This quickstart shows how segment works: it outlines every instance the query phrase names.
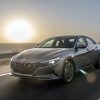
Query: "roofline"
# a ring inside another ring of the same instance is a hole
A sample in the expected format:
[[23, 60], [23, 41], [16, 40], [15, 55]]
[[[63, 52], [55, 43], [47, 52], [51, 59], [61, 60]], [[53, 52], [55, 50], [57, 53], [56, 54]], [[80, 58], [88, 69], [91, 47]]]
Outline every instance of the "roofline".
[[68, 37], [66, 36], [71, 37], [75, 37], [73, 36], [78, 37], [87, 37], [83, 35], [61, 35], [63, 36], [59, 36], [49, 37], [51, 38], [55, 38], [64, 37]]

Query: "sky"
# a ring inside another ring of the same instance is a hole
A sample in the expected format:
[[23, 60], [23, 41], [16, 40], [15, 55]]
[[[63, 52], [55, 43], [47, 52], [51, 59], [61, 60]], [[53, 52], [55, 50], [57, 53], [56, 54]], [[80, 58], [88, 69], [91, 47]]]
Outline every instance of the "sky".
[[8, 43], [12, 41], [7, 40], [7, 39], [4, 34], [4, 31], [6, 27], [7, 23], [8, 23], [13, 20], [18, 19], [24, 19], [30, 22], [35, 30], [35, 34], [29, 42], [40, 42], [45, 39], [49, 37], [61, 35], [78, 35], [78, 34], [90, 36], [91, 37], [97, 41], [100, 41], [100, 0], [0, 0], [0, 43]]

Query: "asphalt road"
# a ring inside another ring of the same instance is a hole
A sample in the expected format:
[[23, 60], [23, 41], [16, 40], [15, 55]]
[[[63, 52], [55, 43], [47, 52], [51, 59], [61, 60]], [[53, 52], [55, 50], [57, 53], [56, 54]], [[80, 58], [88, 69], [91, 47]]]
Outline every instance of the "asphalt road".
[[[8, 76], [10, 75], [5, 75], [1, 74], [0, 79], [0, 100], [99, 100], [100, 96], [100, 70], [94, 69], [95, 68], [91, 68], [85, 71], [88, 73], [86, 75], [81, 73], [82, 72], [77, 73], [75, 77], [71, 83], [67, 84], [63, 84], [61, 81], [61, 80], [46, 81], [28, 80], [22, 80], [16, 77]], [[8, 67], [10, 66], [5, 66]], [[3, 69], [3, 66], [2, 67]]]

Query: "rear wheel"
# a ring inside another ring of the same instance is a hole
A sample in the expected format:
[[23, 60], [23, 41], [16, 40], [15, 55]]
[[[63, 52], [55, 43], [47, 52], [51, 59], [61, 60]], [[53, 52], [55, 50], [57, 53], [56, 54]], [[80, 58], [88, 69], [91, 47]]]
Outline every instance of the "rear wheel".
[[63, 70], [63, 74], [62, 77], [64, 82], [67, 83], [71, 82], [74, 76], [74, 65], [72, 61], [67, 61], [64, 66]]
[[100, 49], [98, 52], [98, 57], [96, 65], [95, 63], [95, 68], [100, 69]]
[[97, 64], [96, 63], [95, 68], [100, 69], [100, 59], [98, 59]]

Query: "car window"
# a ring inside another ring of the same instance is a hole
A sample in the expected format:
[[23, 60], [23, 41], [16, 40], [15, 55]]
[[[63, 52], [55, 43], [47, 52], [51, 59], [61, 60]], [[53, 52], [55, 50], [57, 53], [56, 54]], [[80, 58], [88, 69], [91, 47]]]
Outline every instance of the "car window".
[[55, 46], [58, 47], [62, 45], [64, 45], [64, 41], [62, 40], [58, 40], [55, 42]]
[[46, 47], [44, 48], [48, 47], [51, 47], [53, 45], [54, 41], [55, 40], [50, 40], [46, 42], [40, 47]]
[[75, 43], [76, 37], [57, 37], [59, 38], [55, 38], [47, 40], [42, 43], [37, 47], [41, 48], [73, 48]]
[[86, 40], [89, 46], [90, 45], [94, 45], [93, 41], [91, 39], [87, 38], [86, 39]]
[[82, 45], [86, 46], [86, 42], [84, 38], [83, 37], [79, 38], [79, 39], [77, 43], [77, 46]]

